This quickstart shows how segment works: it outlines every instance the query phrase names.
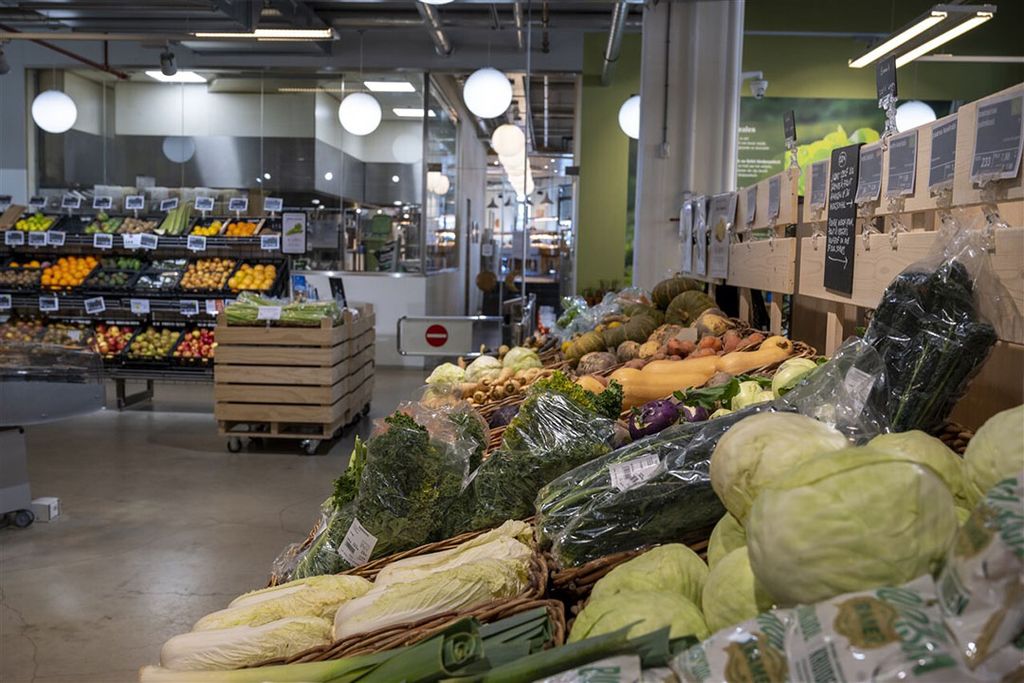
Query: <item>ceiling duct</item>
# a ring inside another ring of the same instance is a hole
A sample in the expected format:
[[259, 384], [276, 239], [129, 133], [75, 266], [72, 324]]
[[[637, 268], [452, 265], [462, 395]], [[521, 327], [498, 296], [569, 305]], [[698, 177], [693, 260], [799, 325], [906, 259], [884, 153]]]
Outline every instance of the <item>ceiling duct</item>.
[[613, 10], [610, 29], [603, 60], [601, 79], [602, 85], [608, 85], [612, 78], [615, 64], [620, 56], [623, 36], [629, 9], [629, 3], [624, 0], [619, 0]]
[[525, 47], [525, 40], [524, 36], [525, 28], [525, 23], [523, 7], [521, 2], [513, 2], [513, 10], [516, 41], [517, 49], [522, 52]]
[[417, 8], [427, 27], [435, 47], [435, 52], [440, 56], [445, 57], [450, 56], [453, 50], [452, 44], [442, 25], [438, 10], [432, 5], [422, 2], [416, 2]]

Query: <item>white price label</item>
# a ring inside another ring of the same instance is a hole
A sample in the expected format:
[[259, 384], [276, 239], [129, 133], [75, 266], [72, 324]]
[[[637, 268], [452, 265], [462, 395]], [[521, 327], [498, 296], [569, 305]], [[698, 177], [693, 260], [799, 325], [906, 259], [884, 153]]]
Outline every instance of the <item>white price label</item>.
[[138, 236], [139, 238], [139, 245], [142, 249], [151, 250], [156, 250], [159, 245], [159, 240], [158, 236], [151, 234], [143, 234]]
[[844, 381], [844, 387], [850, 399], [854, 414], [859, 414], [862, 410], [872, 389], [874, 382], [873, 376], [855, 367], [851, 367], [847, 372]]
[[179, 309], [182, 316], [191, 317], [199, 314], [199, 304], [198, 300], [181, 300], [179, 303]]
[[94, 234], [93, 239], [93, 247], [99, 249], [109, 249], [113, 248], [113, 235], [109, 234]]
[[141, 245], [141, 235], [137, 234], [126, 234], [121, 237], [124, 249], [138, 249]]
[[81, 204], [81, 199], [78, 195], [67, 194], [62, 197], [61, 207], [65, 209], [79, 209]]
[[282, 307], [278, 306], [257, 306], [257, 320], [267, 320], [269, 321], [281, 319]]
[[28, 245], [38, 247], [47, 245], [47, 233], [43, 232], [30, 232], [28, 235]]
[[145, 315], [150, 313], [150, 301], [147, 299], [130, 299], [130, 309], [132, 314], [139, 315]]
[[338, 549], [339, 556], [353, 567], [365, 564], [370, 558], [377, 541], [376, 537], [369, 533], [359, 520], [354, 518]]
[[660, 467], [660, 457], [656, 454], [650, 454], [627, 461], [610, 465], [608, 467], [612, 487], [620, 491], [624, 491], [634, 488], [650, 479]]
[[64, 246], [66, 235], [64, 232], [56, 231], [46, 231], [46, 244], [49, 246]]
[[243, 212], [247, 211], [248, 205], [248, 197], [233, 197], [229, 199], [228, 210], [232, 212]]
[[7, 294], [0, 294], [0, 310], [7, 310], [12, 308], [12, 299], [11, 295]]
[[164, 212], [168, 212], [177, 208], [179, 203], [179, 199], [175, 197], [176, 198], [170, 198], [160, 201], [160, 211]]
[[207, 237], [200, 235], [190, 235], [187, 239], [187, 248], [192, 251], [205, 251], [207, 247]]
[[145, 207], [145, 197], [141, 195], [125, 196], [125, 210], [143, 210]]
[[194, 205], [195, 209], [199, 211], [213, 211], [215, 201], [213, 197], [196, 197]]
[[266, 197], [264, 201], [264, 212], [280, 212], [283, 208], [283, 199], [275, 197]]
[[38, 307], [41, 312], [55, 312], [59, 310], [59, 299], [55, 296], [40, 296], [38, 300]]
[[260, 246], [262, 250], [273, 251], [280, 251], [280, 234], [271, 234], [269, 235], [264, 235], [260, 237]]
[[207, 315], [213, 316], [217, 316], [219, 312], [218, 309], [218, 301], [214, 299], [207, 299], [205, 303], [205, 310]]
[[112, 208], [113, 204], [111, 196], [95, 196], [92, 204], [92, 208], [98, 210], [108, 210]]
[[102, 313], [106, 311], [105, 301], [103, 297], [93, 297], [95, 298], [85, 299], [83, 302], [86, 313], [92, 315]]
[[29, 207], [35, 209], [39, 210], [43, 209], [47, 205], [47, 201], [46, 197], [40, 196], [34, 196], [29, 199]]
[[25, 236], [24, 232], [18, 230], [10, 229], [5, 232], [4, 244], [8, 246], [19, 246], [25, 244]]

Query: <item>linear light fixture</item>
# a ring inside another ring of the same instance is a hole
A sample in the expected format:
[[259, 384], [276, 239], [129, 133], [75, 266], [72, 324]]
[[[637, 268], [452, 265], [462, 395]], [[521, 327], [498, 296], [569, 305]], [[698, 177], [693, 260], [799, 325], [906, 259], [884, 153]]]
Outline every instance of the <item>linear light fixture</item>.
[[993, 16], [993, 12], [978, 11], [975, 16], [898, 57], [895, 62], [897, 68], [901, 67], [980, 25], [990, 20]]
[[240, 39], [271, 40], [332, 40], [334, 35], [332, 28], [312, 29], [258, 28], [251, 32], [196, 32], [192, 34], [197, 38], [217, 38]]
[[365, 87], [372, 92], [385, 92], [390, 93], [415, 92], [415, 87], [410, 83], [406, 81], [364, 81]]
[[166, 75], [159, 70], [148, 70], [144, 72], [149, 77], [161, 82], [170, 83], [207, 83], [206, 78], [192, 71], [180, 70], [171, 76]]
[[858, 58], [849, 62], [851, 68], [862, 68], [874, 62], [942, 21], [949, 15], [945, 12], [932, 10], [926, 15], [904, 30]]
[[[424, 114], [424, 108], [404, 108], [398, 107], [391, 109], [396, 116], [403, 118], [423, 118]], [[427, 110], [428, 117], [432, 118], [436, 117], [436, 113], [432, 110]]]
[[278, 93], [335, 93], [339, 94], [345, 92], [343, 88], [315, 87], [281, 87], [276, 89]]

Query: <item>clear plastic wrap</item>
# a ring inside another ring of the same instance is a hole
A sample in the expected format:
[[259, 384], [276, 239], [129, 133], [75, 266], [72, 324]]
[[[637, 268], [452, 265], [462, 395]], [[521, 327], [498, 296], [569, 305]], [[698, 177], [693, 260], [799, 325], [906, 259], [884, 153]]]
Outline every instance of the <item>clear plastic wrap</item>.
[[940, 426], [967, 389], [968, 383], [978, 371], [997, 339], [997, 324], [1004, 338], [1014, 338], [1021, 325], [1020, 316], [1008, 292], [993, 272], [983, 230], [965, 229], [954, 221], [939, 234], [935, 250], [928, 258], [905, 269], [888, 286], [865, 334], [865, 340], [880, 353], [885, 363], [887, 383], [872, 392], [870, 402], [880, 412], [889, 416], [892, 430], [900, 432], [916, 429], [929, 432]]
[[[243, 291], [238, 296], [237, 300], [225, 308], [225, 314], [228, 324], [241, 326], [271, 324], [278, 326], [318, 327], [326, 316], [331, 319], [333, 324], [338, 324], [342, 318], [343, 302], [335, 299], [322, 301], [292, 301], [275, 299], [251, 292]], [[260, 319], [260, 308], [280, 307], [279, 317], [272, 321]]]
[[506, 429], [501, 446], [473, 474], [459, 501], [450, 511], [446, 527], [449, 536], [464, 531], [495, 526], [509, 519], [522, 519], [532, 516], [535, 497], [542, 486], [563, 473], [611, 451], [616, 434], [616, 422], [610, 415], [618, 414], [621, 404], [621, 393], [617, 385], [598, 396], [586, 391], [557, 372], [551, 380], [542, 380], [532, 386], [517, 415]]
[[777, 401], [758, 404], [705, 422], [679, 424], [621, 448], [565, 474], [544, 487], [537, 499], [538, 529], [543, 542], [552, 546], [552, 552], [562, 566], [576, 566], [613, 553], [679, 540], [715, 525], [725, 511], [710, 482], [710, 458], [720, 438], [734, 425], [748, 416], [769, 411], [801, 412], [827, 422], [852, 439], [866, 439], [885, 430], [885, 420], [865, 407], [865, 400], [872, 386], [883, 381], [880, 357], [861, 341], [850, 341], [806, 381]]
[[576, 335], [595, 329], [605, 316], [621, 313], [621, 308], [617, 292], [610, 292], [605, 295], [600, 303], [589, 307], [581, 297], [566, 297], [563, 301], [563, 315], [558, 320], [551, 333], [561, 341], [566, 341]]
[[470, 470], [470, 463], [479, 461], [486, 446], [485, 422], [465, 401], [442, 400], [405, 403], [392, 415], [376, 425], [373, 435], [364, 445], [357, 440], [347, 472], [335, 482], [335, 494], [322, 508], [321, 519], [312, 541], [305, 550], [297, 553], [290, 547], [275, 562], [275, 573], [286, 580], [341, 571], [382, 556], [413, 548], [437, 537], [449, 506], [456, 500]]

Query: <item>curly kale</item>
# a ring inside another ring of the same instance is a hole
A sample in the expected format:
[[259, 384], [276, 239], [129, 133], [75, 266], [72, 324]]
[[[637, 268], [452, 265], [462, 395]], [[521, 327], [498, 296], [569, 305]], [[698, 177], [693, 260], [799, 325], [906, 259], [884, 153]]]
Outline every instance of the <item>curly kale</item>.
[[459, 439], [476, 444], [469, 460], [469, 470], [473, 471], [480, 465], [488, 443], [488, 436], [483, 418], [473, 410], [465, 410], [451, 413], [449, 419], [456, 427]]
[[332, 499], [334, 507], [340, 509], [356, 498], [365, 462], [367, 449], [365, 444], [360, 437], [356, 435], [354, 446], [345, 472], [335, 480]]

